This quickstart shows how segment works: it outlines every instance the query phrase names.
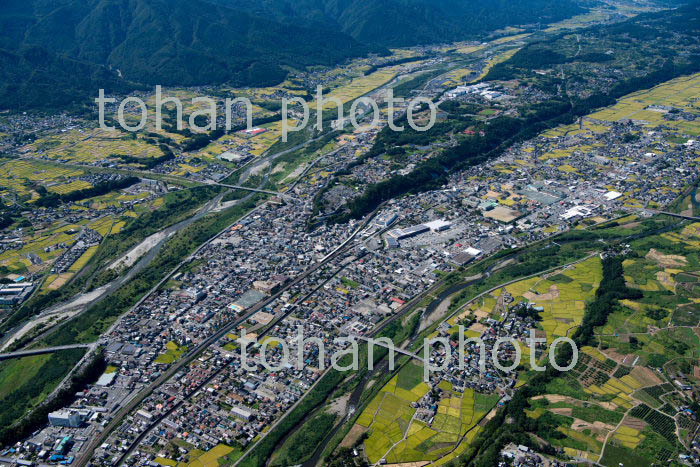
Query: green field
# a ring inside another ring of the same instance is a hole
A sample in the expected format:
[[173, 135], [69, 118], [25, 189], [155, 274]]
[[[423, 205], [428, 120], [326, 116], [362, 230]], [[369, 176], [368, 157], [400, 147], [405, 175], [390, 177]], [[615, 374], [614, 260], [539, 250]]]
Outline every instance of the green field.
[[416, 418], [417, 412], [410, 404], [418, 401], [430, 391], [430, 387], [422, 381], [423, 366], [409, 362], [379, 393], [366, 408], [356, 422], [361, 427], [368, 428], [369, 435], [365, 443], [366, 454], [372, 464], [384, 458], [390, 463], [396, 463], [420, 461], [439, 461], [458, 447], [463, 437], [474, 428], [484, 415], [494, 407], [499, 397], [495, 395], [485, 395], [476, 393], [471, 389], [467, 389], [462, 393], [455, 391], [450, 384], [444, 381], [439, 385], [441, 396], [437, 411], [432, 419], [432, 423]]
[[82, 357], [84, 353], [84, 349], [74, 349], [51, 354], [14, 359], [0, 362], [0, 439], [4, 440], [12, 435], [14, 424], [38, 405], [55, 389], [60, 382]]

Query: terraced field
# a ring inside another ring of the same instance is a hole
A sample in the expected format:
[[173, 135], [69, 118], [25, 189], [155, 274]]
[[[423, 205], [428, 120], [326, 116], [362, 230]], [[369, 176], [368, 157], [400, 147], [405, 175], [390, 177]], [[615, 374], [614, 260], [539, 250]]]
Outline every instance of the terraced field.
[[551, 435], [545, 438], [554, 445], [562, 447], [570, 457], [589, 459], [611, 467], [621, 462], [644, 466], [671, 459], [679, 448], [676, 422], [673, 417], [686, 400], [678, 384], [670, 382], [686, 378], [693, 383], [698, 383], [692, 371], [700, 356], [700, 338], [696, 332], [699, 322], [695, 309], [700, 293], [696, 287], [695, 272], [700, 270], [700, 224], [695, 223], [664, 234], [633, 241], [630, 245], [636, 254], [624, 261], [624, 277], [628, 286], [643, 291], [642, 298], [623, 301], [609, 316], [606, 324], [596, 329], [600, 345], [596, 347], [583, 347], [576, 367], [549, 385], [550, 394], [530, 400], [533, 409], [528, 414], [567, 436], [559, 439]]
[[419, 420], [419, 411], [411, 405], [420, 401], [432, 390], [422, 379], [422, 366], [410, 362], [389, 382], [369, 404], [358, 419], [356, 425], [368, 430], [369, 435], [365, 443], [366, 452], [371, 462], [378, 462], [383, 459], [390, 463], [429, 461], [439, 465], [447, 462], [468, 446], [469, 440], [476, 436], [479, 430], [477, 424], [496, 404], [499, 396], [479, 394], [468, 388], [463, 392], [456, 391], [449, 382], [443, 381], [439, 386], [441, 394], [436, 413], [431, 420]]

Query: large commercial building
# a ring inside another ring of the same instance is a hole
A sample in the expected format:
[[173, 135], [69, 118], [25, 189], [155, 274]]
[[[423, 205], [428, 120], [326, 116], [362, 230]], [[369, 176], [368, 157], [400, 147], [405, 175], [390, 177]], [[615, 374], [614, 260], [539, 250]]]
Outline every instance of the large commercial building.
[[0, 286], [0, 305], [8, 306], [17, 305], [21, 303], [29, 297], [35, 286], [30, 282], [17, 282], [15, 283], [7, 284]]
[[426, 226], [422, 224], [401, 229], [397, 229], [393, 230], [388, 233], [389, 236], [399, 240], [412, 237], [428, 231], [430, 229]]
[[450, 228], [452, 224], [450, 222], [442, 220], [433, 220], [435, 221], [428, 222], [424, 225], [429, 228], [432, 232], [439, 232], [444, 231]]
[[60, 411], [50, 412], [48, 416], [49, 424], [53, 426], [68, 427], [76, 428], [81, 426], [82, 422], [80, 415], [77, 411], [65, 410], [58, 410]]

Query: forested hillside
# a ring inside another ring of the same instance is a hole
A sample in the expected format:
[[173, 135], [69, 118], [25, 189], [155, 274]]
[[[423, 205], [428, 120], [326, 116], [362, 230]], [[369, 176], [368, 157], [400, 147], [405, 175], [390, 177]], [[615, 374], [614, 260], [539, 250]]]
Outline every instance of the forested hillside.
[[[348, 58], [385, 50], [364, 45], [344, 34], [333, 30], [284, 24], [199, 0], [75, 0], [56, 2], [9, 0], [0, 10], [0, 51], [2, 63], [0, 74], [0, 108], [50, 107], [83, 96], [87, 90], [94, 94], [97, 88], [132, 87], [136, 84], [197, 85], [229, 83], [235, 85], [270, 85], [282, 81], [286, 75], [285, 66], [331, 65]], [[19, 90], [22, 99], [15, 95]]]
[[360, 0], [214, 0], [222, 4], [242, 7], [257, 14], [271, 16], [281, 21], [298, 21], [335, 27], [361, 42], [389, 46], [405, 46], [462, 40], [512, 25], [524, 25], [551, 22], [582, 12], [583, 8], [573, 1], [529, 0], [515, 2], [504, 0], [379, 0], [371, 2]]
[[288, 66], [300, 69], [313, 65], [330, 65], [370, 53], [387, 53], [387, 47], [446, 42], [474, 38], [509, 25], [531, 25], [558, 20], [584, 11], [574, 1], [526, 0], [515, 2], [500, 0], [476, 0], [469, 2], [454, 0], [381, 0], [370, 2], [363, 0], [90, 0], [5, 0], [0, 13], [0, 109], [54, 108], [75, 101], [86, 101], [98, 87], [116, 91], [154, 84], [183, 86], [220, 84], [265, 86], [280, 83], [288, 73]]

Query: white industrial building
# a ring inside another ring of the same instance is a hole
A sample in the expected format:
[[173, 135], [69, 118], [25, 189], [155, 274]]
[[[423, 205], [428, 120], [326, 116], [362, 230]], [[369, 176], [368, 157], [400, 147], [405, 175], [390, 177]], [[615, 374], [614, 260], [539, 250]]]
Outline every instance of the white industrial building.
[[68, 427], [76, 428], [81, 426], [82, 422], [81, 416], [77, 411], [67, 410], [63, 409], [65, 410], [61, 410], [49, 413], [48, 418], [49, 424], [53, 426]]

